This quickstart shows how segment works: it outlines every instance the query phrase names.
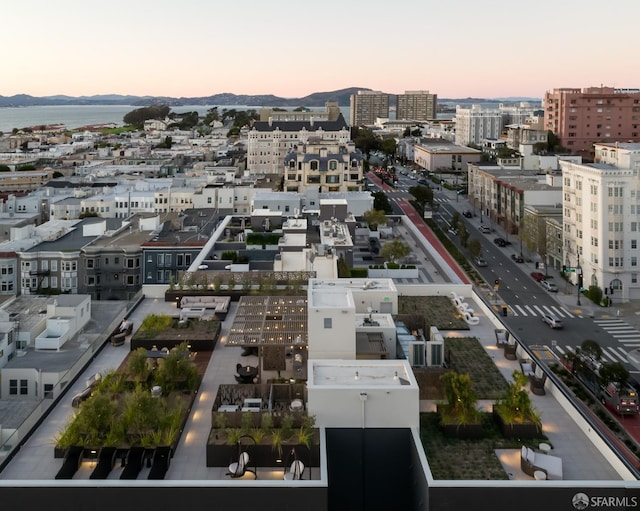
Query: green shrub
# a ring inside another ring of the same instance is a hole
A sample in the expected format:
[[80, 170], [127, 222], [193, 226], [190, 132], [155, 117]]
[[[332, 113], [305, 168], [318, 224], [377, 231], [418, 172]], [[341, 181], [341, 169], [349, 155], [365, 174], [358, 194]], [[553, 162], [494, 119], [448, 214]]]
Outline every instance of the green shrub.
[[223, 260], [230, 260], [234, 263], [236, 263], [238, 256], [237, 252], [232, 250], [222, 251], [221, 258]]
[[350, 272], [350, 276], [354, 278], [365, 278], [368, 276], [368, 272], [367, 268], [359, 267], [357, 268], [351, 268]]

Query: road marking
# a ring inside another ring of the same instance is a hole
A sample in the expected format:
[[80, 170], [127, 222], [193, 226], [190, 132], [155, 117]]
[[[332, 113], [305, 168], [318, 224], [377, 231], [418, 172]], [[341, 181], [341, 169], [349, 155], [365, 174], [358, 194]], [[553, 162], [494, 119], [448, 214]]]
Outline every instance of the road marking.
[[536, 311], [533, 310], [529, 305], [525, 305], [525, 308], [534, 316], [538, 315], [537, 314]]

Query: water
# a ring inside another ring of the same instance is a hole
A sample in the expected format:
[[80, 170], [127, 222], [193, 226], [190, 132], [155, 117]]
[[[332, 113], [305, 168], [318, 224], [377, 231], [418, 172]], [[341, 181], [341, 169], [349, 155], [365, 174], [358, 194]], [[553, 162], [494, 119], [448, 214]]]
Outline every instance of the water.
[[[69, 129], [74, 129], [89, 125], [110, 124], [123, 125], [123, 118], [127, 113], [141, 107], [128, 105], [77, 105], [72, 106], [37, 106], [6, 108], [0, 108], [0, 131], [4, 133], [10, 133], [14, 128], [37, 127], [44, 125], [63, 124]], [[197, 111], [200, 116], [204, 116], [212, 106], [193, 105], [172, 107], [171, 112], [179, 113]], [[234, 109], [238, 110], [251, 109], [260, 110], [260, 106], [232, 105], [222, 105], [217, 107], [220, 113], [225, 109]], [[349, 107], [340, 107], [347, 123], [349, 120]], [[310, 109], [323, 111], [324, 107]]]

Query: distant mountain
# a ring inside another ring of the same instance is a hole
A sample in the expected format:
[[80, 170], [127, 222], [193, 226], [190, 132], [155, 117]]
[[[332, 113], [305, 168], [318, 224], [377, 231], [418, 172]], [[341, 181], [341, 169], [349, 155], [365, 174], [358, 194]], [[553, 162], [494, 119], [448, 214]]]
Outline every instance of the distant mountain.
[[231, 93], [223, 93], [202, 97], [187, 97], [175, 98], [171, 97], [119, 95], [115, 94], [73, 97], [74, 96], [59, 95], [38, 97], [22, 94], [7, 97], [0, 95], [0, 107], [4, 107], [68, 105], [130, 105], [135, 106], [166, 105], [171, 106], [204, 105], [239, 105], [273, 107], [279, 106], [286, 107], [323, 107], [327, 101], [337, 101], [340, 106], [348, 106], [350, 95], [355, 93], [359, 90], [372, 90], [370, 89], [353, 87], [329, 92], [317, 92], [301, 98], [284, 98], [272, 95], [238, 95]]
[[[272, 95], [239, 95], [231, 93], [223, 93], [201, 97], [182, 97], [178, 98], [161, 96], [138, 96], [111, 94], [75, 97], [64, 95], [38, 97], [22, 94], [7, 97], [0, 95], [0, 107], [41, 106], [89, 105], [120, 105], [143, 106], [158, 105], [177, 106], [198, 105], [227, 106], [238, 105], [270, 107], [324, 107], [327, 101], [337, 101], [340, 106], [350, 106], [350, 96], [360, 90], [373, 90], [357, 86], [328, 92], [317, 92], [301, 98], [285, 98]], [[540, 102], [541, 98], [514, 97], [496, 98], [473, 98], [469, 97], [456, 99], [438, 98], [438, 104], [474, 104], [505, 102], [512, 103], [521, 101]], [[395, 95], [391, 95], [390, 105], [395, 106]]]

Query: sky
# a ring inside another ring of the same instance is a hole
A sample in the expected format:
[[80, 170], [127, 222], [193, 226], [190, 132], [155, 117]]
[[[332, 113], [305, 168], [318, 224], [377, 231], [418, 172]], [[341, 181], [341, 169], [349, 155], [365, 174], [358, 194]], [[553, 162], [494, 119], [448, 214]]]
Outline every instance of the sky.
[[207, 0], [113, 0], [99, 3], [95, 1], [10, 0], [2, 6], [0, 96], [20, 94], [85, 96], [107, 94], [195, 97], [224, 93], [256, 95], [267, 94], [291, 98], [357, 86], [393, 94], [426, 89], [442, 98], [542, 97], [546, 91], [559, 87], [609, 86], [640, 89], [640, 44], [637, 37], [640, 0], [540, 0], [530, 3], [501, 0], [450, 0], [429, 2], [424, 0], [325, 0], [318, 2], [283, 0], [230, 2]]

